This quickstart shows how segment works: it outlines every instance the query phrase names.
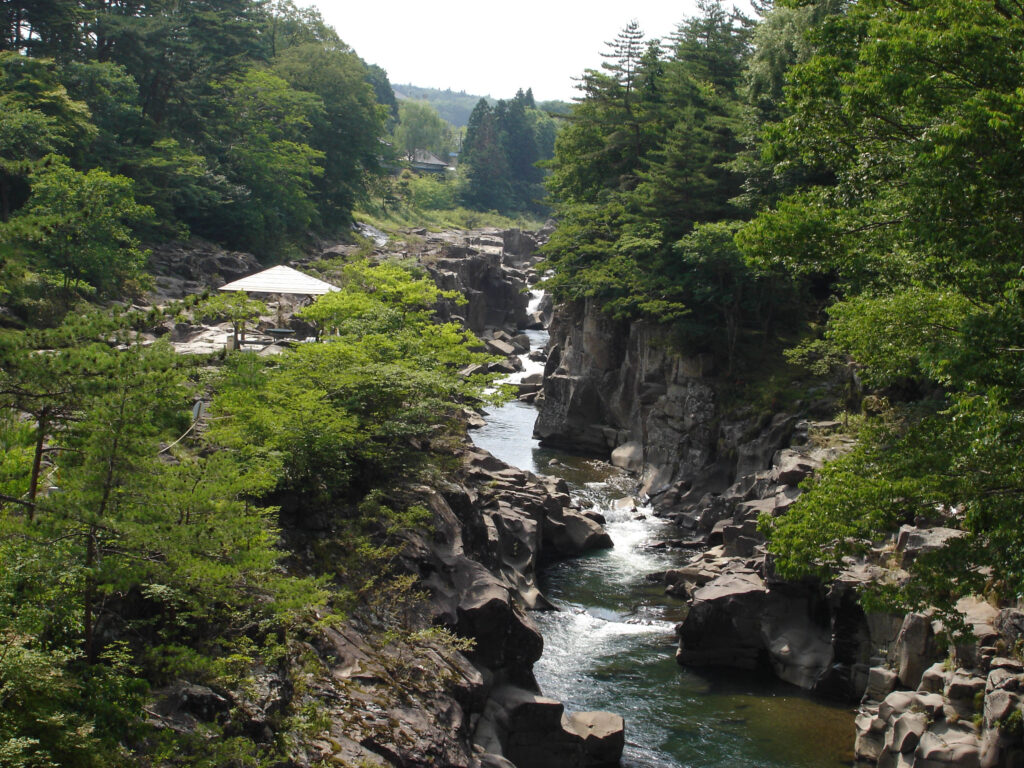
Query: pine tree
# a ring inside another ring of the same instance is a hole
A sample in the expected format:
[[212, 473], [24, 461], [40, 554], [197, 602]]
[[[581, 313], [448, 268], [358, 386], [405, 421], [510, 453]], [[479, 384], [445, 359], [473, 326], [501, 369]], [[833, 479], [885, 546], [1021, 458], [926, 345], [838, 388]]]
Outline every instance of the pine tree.
[[508, 163], [502, 143], [496, 114], [485, 99], [480, 99], [470, 116], [459, 162], [465, 166], [465, 188], [463, 196], [468, 206], [484, 210], [506, 210], [511, 202], [511, 185]]

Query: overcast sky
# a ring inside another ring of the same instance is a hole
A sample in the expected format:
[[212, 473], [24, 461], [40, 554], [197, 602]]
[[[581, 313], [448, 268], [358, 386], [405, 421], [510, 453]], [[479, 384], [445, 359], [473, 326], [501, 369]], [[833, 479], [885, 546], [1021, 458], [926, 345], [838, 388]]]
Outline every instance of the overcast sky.
[[[364, 60], [385, 68], [392, 83], [405, 83], [503, 98], [512, 97], [518, 88], [532, 88], [537, 101], [553, 99], [569, 100], [576, 94], [572, 80], [588, 68], [599, 68], [605, 44], [634, 18], [649, 38], [669, 35], [680, 21], [696, 12], [696, 0], [507, 0], [498, 3], [479, 0], [308, 0], [302, 5], [319, 7], [325, 19]], [[738, 0], [737, 6], [749, 12], [748, 3]]]

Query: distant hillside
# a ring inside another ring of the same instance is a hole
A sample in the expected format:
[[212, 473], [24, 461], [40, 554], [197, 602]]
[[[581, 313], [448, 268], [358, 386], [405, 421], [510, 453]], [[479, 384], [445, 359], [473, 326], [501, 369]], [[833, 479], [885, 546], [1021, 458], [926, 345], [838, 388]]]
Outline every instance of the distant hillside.
[[[463, 91], [458, 92], [417, 86], [409, 84], [393, 84], [392, 87], [398, 100], [409, 99], [426, 101], [436, 109], [442, 118], [454, 126], [463, 127], [467, 125], [470, 114], [480, 99], [479, 95], [468, 94]], [[544, 101], [536, 105], [542, 110], [550, 113], [565, 114], [569, 112], [571, 104], [567, 102], [555, 101]], [[489, 95], [484, 97], [492, 106], [498, 101]]]
[[[447, 90], [421, 87], [409, 84], [393, 84], [393, 89], [398, 99], [410, 99], [426, 101], [433, 106], [444, 120], [457, 127], [462, 127], [467, 125], [470, 114], [482, 96]], [[489, 103], [493, 104], [495, 100], [486, 96]]]
[[545, 100], [537, 103], [537, 108], [552, 115], [568, 115], [572, 109], [573, 103], [564, 101], [554, 100]]

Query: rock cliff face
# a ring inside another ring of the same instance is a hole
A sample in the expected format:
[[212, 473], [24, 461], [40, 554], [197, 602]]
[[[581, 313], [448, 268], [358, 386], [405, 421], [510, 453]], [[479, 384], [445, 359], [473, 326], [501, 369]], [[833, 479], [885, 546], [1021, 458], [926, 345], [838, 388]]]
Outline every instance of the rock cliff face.
[[909, 614], [901, 627], [889, 664], [871, 668], [868, 688], [856, 719], [856, 755], [861, 764], [913, 768], [1007, 768], [1024, 765], [1024, 663], [1008, 649], [1017, 648], [1024, 631], [1024, 613], [1013, 608], [999, 611], [984, 603], [967, 599], [959, 605], [977, 640], [956, 648], [951, 656], [927, 666], [940, 655], [935, 647], [932, 621], [922, 614]]
[[208, 287], [216, 287], [259, 271], [262, 267], [252, 254], [226, 251], [211, 243], [198, 239], [192, 239], [186, 243], [174, 242], [158, 245], [152, 249], [149, 261], [149, 270], [154, 276], [154, 300], [158, 302], [183, 298], [201, 292]]
[[527, 316], [528, 288], [531, 276], [528, 270], [537, 259], [535, 255], [537, 244], [533, 235], [517, 230], [480, 230], [468, 232], [449, 232], [427, 235], [417, 259], [425, 266], [441, 289], [457, 291], [465, 297], [467, 303], [460, 305], [447, 301], [439, 308], [442, 319], [461, 319], [473, 333], [482, 334], [493, 328], [512, 332], [531, 325]]
[[672, 353], [666, 331], [642, 322], [628, 323], [613, 320], [589, 302], [583, 305], [558, 307], [552, 322], [549, 354], [535, 435], [544, 445], [593, 452], [641, 475], [641, 490], [660, 506], [677, 506], [710, 491], [721, 491], [741, 475], [768, 468], [774, 452], [787, 444], [797, 419], [783, 416], [766, 427], [751, 419], [725, 420], [717, 406], [718, 389], [710, 356], [685, 357]]
[[[565, 717], [561, 703], [541, 697], [532, 670], [543, 650], [543, 640], [529, 612], [551, 608], [535, 584], [538, 563], [612, 545], [603, 529], [574, 506], [563, 481], [543, 479], [505, 464], [484, 451], [464, 447], [458, 455], [459, 466], [442, 485], [407, 487], [403, 492], [433, 513], [429, 530], [408, 532], [400, 563], [430, 595], [428, 623], [474, 641], [473, 649], [461, 654], [426, 641], [422, 647], [391, 645], [382, 648], [365, 638], [363, 628], [349, 623], [314, 636], [309, 646], [322, 671], [309, 695], [332, 722], [331, 738], [309, 746], [309, 759], [402, 766], [498, 766], [584, 768], [617, 764], [625, 735], [622, 719], [608, 713], [580, 713]], [[309, 516], [300, 499], [282, 499], [282, 523], [290, 551], [299, 553], [319, 551], [338, 533], [331, 515]]]

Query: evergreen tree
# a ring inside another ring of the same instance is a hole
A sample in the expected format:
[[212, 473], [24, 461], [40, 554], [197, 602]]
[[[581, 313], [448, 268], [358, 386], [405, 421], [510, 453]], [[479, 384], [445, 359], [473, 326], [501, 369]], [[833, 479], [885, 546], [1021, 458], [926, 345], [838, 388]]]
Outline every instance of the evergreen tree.
[[485, 210], [506, 210], [511, 201], [511, 187], [508, 164], [503, 145], [495, 112], [485, 99], [480, 99], [470, 116], [459, 162], [464, 168], [465, 185], [463, 195], [468, 206]]
[[141, 276], [146, 255], [133, 235], [132, 226], [153, 213], [150, 209], [135, 203], [132, 180], [97, 170], [81, 173], [67, 166], [58, 157], [52, 156], [30, 176], [32, 194], [25, 206], [0, 229], [0, 239], [22, 248], [32, 266], [60, 275], [66, 304], [73, 294], [93, 289], [104, 295], [119, 295]]

